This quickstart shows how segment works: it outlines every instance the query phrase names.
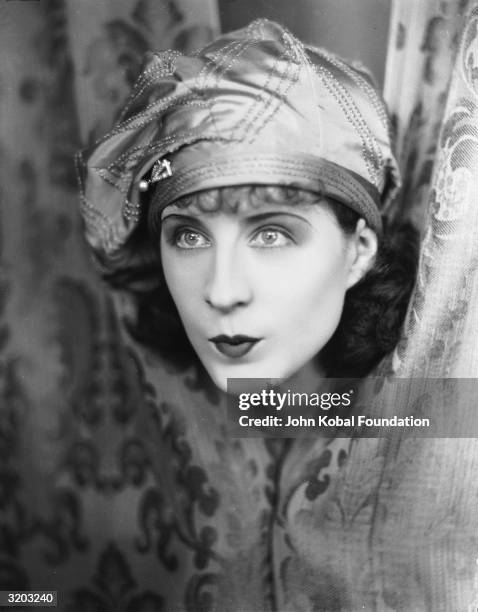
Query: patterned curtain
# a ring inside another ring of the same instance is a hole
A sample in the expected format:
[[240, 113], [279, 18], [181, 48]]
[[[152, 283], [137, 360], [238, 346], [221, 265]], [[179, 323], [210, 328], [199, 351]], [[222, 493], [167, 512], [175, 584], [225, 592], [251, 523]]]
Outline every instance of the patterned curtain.
[[[478, 533], [477, 446], [474, 440], [324, 440], [292, 441], [226, 438], [214, 392], [199, 387], [193, 373], [173, 371], [124, 337], [110, 297], [97, 280], [81, 238], [73, 153], [109, 128], [127, 96], [146, 49], [194, 49], [210, 39], [219, 28], [214, 0], [20, 0], [0, 3], [1, 48], [0, 235], [0, 589], [58, 590], [60, 610], [71, 612], [244, 612], [342, 610], [472, 610], [478, 606]], [[477, 0], [398, 0], [393, 4], [385, 92], [394, 120], [406, 189], [390, 216], [412, 220], [423, 232], [419, 276], [401, 343], [386, 366], [402, 377], [477, 376], [478, 230], [478, 115], [477, 110], [478, 4]], [[377, 405], [387, 397], [387, 382], [378, 394]]]
[[446, 2], [429, 0], [422, 2], [404, 0], [392, 2], [389, 43], [385, 73], [384, 95], [392, 114], [396, 135], [396, 147], [402, 170], [406, 180], [400, 201], [396, 203], [394, 215], [410, 220], [419, 227], [423, 227], [425, 221], [428, 192], [448, 90], [467, 3], [454, 0]]
[[[134, 358], [122, 344], [110, 298], [98, 281], [82, 239], [74, 152], [110, 128], [139, 71], [145, 51], [174, 47], [180, 50], [192, 50], [208, 42], [219, 29], [216, 0], [33, 0], [0, 2], [1, 59], [0, 63], [1, 171], [0, 350], [0, 588], [59, 590], [59, 609], [82, 612], [105, 610], [113, 612], [167, 610], [158, 587], [158, 542], [161, 538], [154, 494], [158, 457], [151, 459], [159, 426], [152, 421], [150, 393]], [[193, 497], [201, 486], [199, 481], [188, 495]]]
[[412, 220], [422, 229], [423, 235], [418, 282], [412, 302], [403, 338], [395, 354], [394, 368], [401, 376], [458, 377], [478, 377], [478, 345], [476, 339], [478, 278], [476, 274], [477, 258], [478, 173], [476, 168], [478, 148], [476, 65], [477, 50], [476, 29], [476, 5], [472, 2], [454, 0], [419, 3], [410, 1], [394, 2], [386, 74], [385, 94], [394, 117], [400, 156], [406, 187], [394, 214]]
[[[478, 5], [477, 1], [397, 0], [393, 2], [384, 92], [393, 117], [405, 188], [390, 217], [412, 221], [423, 232], [418, 277], [401, 340], [391, 359], [382, 364], [382, 371], [408, 379], [409, 397], [394, 395], [392, 384], [385, 380], [373, 403], [372, 411], [409, 414], [421, 385], [415, 379], [478, 377], [477, 305], [478, 293], [478, 120], [477, 109]], [[375, 610], [474, 610], [478, 604], [478, 572], [477, 568], [478, 488], [476, 482], [478, 443], [477, 438], [404, 438], [398, 434], [380, 440], [360, 439], [352, 450], [342, 482], [347, 484], [337, 497], [341, 499], [362, 484], [367, 505], [374, 514], [367, 530], [372, 554], [363, 567], [363, 577], [376, 588]], [[460, 406], [460, 381], [446, 397], [447, 419]], [[365, 509], [356, 501], [348, 507], [348, 516]]]

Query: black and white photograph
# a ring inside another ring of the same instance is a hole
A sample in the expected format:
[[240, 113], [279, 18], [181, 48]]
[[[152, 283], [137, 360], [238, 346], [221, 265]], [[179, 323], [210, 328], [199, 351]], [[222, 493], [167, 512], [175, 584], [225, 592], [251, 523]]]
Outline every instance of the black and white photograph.
[[478, 0], [0, 0], [0, 609], [54, 608], [67, 612], [478, 612]]

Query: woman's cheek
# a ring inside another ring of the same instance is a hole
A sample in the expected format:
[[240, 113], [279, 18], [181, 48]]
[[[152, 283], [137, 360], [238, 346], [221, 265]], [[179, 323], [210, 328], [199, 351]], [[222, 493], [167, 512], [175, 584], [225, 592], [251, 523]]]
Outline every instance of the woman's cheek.
[[201, 285], [204, 281], [199, 259], [194, 253], [184, 253], [178, 250], [167, 247], [162, 250], [162, 262], [164, 275], [169, 290], [175, 301], [178, 300], [185, 301], [192, 292], [197, 291], [199, 285]]

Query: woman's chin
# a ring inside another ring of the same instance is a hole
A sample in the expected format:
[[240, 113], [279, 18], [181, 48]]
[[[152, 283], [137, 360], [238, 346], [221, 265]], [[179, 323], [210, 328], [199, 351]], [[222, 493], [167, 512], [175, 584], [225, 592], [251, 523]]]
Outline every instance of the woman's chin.
[[[222, 391], [227, 393], [230, 388], [228, 384], [228, 380], [235, 379], [272, 379], [270, 372], [266, 372], [256, 367], [244, 367], [242, 368], [238, 368], [222, 370], [213, 369], [206, 368], [210, 377], [216, 386]], [[281, 377], [274, 376], [273, 378], [282, 380], [285, 377], [279, 376]]]
[[275, 384], [279, 384], [295, 378], [299, 384], [304, 387], [304, 391], [317, 383], [317, 377], [321, 372], [316, 363], [308, 362], [304, 364], [300, 364], [295, 368], [263, 368], [257, 367], [257, 364], [248, 367], [220, 369], [205, 367], [214, 384], [222, 391], [227, 393], [229, 388], [228, 383], [228, 379], [262, 379], [273, 380]]
[[228, 391], [228, 379], [221, 378], [211, 377], [214, 383], [219, 390], [224, 392], [227, 393]]

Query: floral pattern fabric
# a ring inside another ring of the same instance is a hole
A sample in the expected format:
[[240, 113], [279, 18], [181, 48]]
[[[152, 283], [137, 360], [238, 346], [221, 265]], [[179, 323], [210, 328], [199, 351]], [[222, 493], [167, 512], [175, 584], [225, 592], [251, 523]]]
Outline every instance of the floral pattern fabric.
[[[474, 331], [478, 309], [476, 305], [476, 206], [477, 188], [476, 91], [474, 70], [477, 52], [476, 25], [476, 5], [472, 2], [428, 2], [425, 10], [418, 11], [414, 3], [396, 3], [392, 31], [401, 35], [391, 39], [385, 92], [398, 129], [398, 141], [409, 191], [408, 200], [417, 214], [404, 202], [397, 202], [395, 214], [421, 221], [423, 237], [417, 286], [414, 293], [403, 336], [394, 357], [394, 369], [400, 376], [459, 377], [475, 377], [478, 373], [478, 348]], [[396, 98], [392, 94], [418, 78], [422, 88], [412, 88], [410, 95]], [[423, 24], [423, 36], [411, 36], [418, 21]], [[443, 45], [450, 50], [444, 63]], [[423, 112], [425, 102], [433, 112]], [[403, 82], [397, 79], [395, 74], [402, 74]], [[406, 59], [407, 70], [400, 70]], [[430, 45], [433, 30], [435, 43]], [[416, 121], [421, 112], [424, 116]]]
[[391, 113], [396, 135], [396, 148], [402, 171], [406, 179], [400, 200], [396, 204], [391, 216], [410, 220], [421, 229], [425, 222], [427, 198], [438, 145], [438, 136], [441, 126], [460, 35], [466, 15], [467, 0], [440, 1], [430, 0], [420, 3], [409, 0], [392, 2], [389, 42], [385, 74], [384, 95]]

